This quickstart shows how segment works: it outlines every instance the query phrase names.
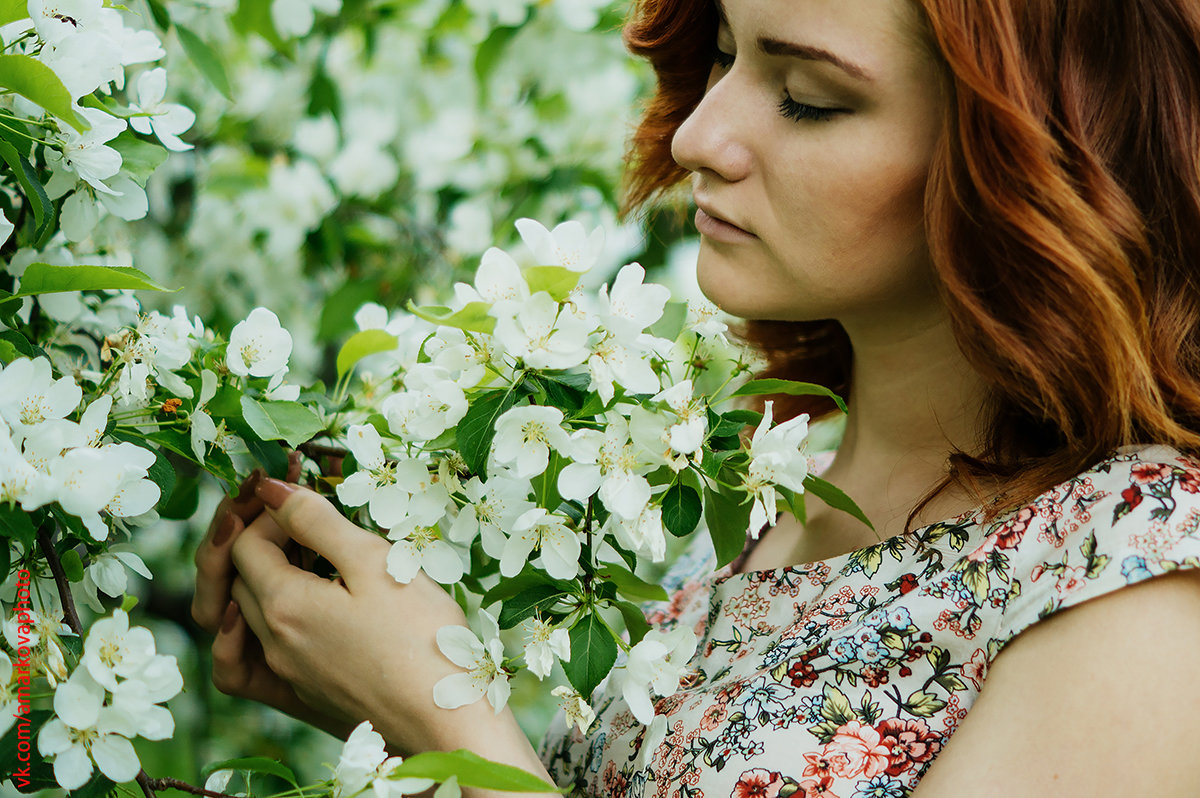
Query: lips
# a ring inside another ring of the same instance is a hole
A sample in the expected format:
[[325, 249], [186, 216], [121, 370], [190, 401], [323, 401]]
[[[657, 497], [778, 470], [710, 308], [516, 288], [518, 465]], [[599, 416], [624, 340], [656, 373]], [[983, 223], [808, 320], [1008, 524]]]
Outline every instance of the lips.
[[698, 208], [703, 214], [711, 219], [748, 236], [754, 235], [742, 225], [732, 219], [728, 216], [717, 209], [707, 201], [699, 197], [695, 197], [696, 204]]

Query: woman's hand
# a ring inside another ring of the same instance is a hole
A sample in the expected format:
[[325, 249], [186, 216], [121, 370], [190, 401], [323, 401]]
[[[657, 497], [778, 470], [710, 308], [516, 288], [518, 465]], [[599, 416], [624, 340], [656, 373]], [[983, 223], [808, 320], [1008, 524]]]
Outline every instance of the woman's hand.
[[[256, 471], [245, 481], [236, 497], [226, 497], [216, 509], [208, 530], [195, 555], [197, 570], [196, 586], [192, 606], [192, 615], [198, 624], [216, 637], [212, 648], [214, 685], [225, 694], [252, 698], [318, 727], [338, 737], [345, 738], [353, 727], [346, 718], [330, 716], [315, 710], [300, 699], [290, 685], [267, 666], [262, 648], [231, 598], [231, 589], [235, 573], [231, 558], [232, 543], [248, 524], [263, 512], [263, 504], [253, 491], [263, 473]], [[289, 462], [288, 480], [295, 480], [299, 474], [299, 459], [293, 456]]]
[[[455, 710], [440, 709], [433, 702], [433, 685], [458, 669], [436, 647], [436, 632], [445, 625], [465, 625], [464, 615], [452, 597], [421, 572], [409, 585], [398, 584], [385, 570], [390, 543], [346, 520], [332, 504], [312, 491], [269, 478], [258, 483], [256, 492], [268, 511], [248, 524], [232, 543], [232, 561], [237, 573], [231, 593], [252, 632], [261, 643], [265, 664], [294, 689], [299, 698], [322, 713], [354, 724], [368, 718], [394, 749], [406, 755], [426, 750], [467, 748], [484, 757], [521, 767], [545, 778], [545, 770], [508, 709], [496, 714], [485, 699]], [[341, 575], [333, 581], [292, 566], [284, 550], [289, 538], [327, 558]]]

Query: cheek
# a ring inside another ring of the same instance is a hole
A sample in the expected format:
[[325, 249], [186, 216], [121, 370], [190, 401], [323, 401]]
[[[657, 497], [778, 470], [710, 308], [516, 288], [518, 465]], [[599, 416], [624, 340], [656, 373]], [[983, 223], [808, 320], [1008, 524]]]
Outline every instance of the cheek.
[[924, 222], [924, 198], [928, 164], [911, 160], [880, 159], [878, 154], [889, 150], [871, 147], [859, 156], [840, 157], [837, 162], [824, 165], [825, 173], [838, 176], [825, 182], [817, 195], [808, 195], [802, 202], [807, 208], [792, 208], [793, 218], [807, 218], [811, 220], [805, 227], [824, 244], [822, 253], [842, 278], [866, 287], [873, 285], [880, 289], [900, 287], [896, 283], [926, 282], [929, 268]]

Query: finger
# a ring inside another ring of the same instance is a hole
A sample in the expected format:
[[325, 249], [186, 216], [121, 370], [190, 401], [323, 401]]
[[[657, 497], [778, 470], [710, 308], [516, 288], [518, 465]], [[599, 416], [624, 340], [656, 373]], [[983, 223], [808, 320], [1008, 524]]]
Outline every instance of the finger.
[[220, 531], [228, 538], [221, 546], [214, 546], [211, 540], [205, 542], [198, 548], [194, 559], [197, 570], [191, 611], [196, 623], [210, 633], [216, 634], [230, 597], [230, 585], [235, 573], [228, 542], [236, 538], [243, 528], [243, 522], [237, 514], [226, 513], [222, 521], [228, 528]]
[[299, 452], [291, 449], [288, 453], [288, 465], [286, 475], [286, 481], [294, 483], [299, 481], [301, 473], [301, 456]]
[[287, 535], [330, 561], [352, 589], [357, 581], [378, 578], [384, 571], [389, 544], [378, 536], [359, 527], [345, 518], [332, 503], [311, 490], [267, 478], [258, 485], [257, 492], [266, 504], [267, 512]]
[[236, 603], [230, 602], [224, 621], [212, 647], [214, 685], [223, 693], [253, 698], [273, 706], [286, 706], [293, 693], [286, 683], [282, 683], [266, 664], [260, 643], [254, 635]]

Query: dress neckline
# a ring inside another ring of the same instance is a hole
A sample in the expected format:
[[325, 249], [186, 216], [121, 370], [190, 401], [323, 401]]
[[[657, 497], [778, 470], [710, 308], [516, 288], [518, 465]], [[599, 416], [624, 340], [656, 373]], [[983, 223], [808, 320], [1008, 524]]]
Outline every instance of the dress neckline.
[[[985, 511], [987, 504], [976, 506], [950, 518], [932, 522], [908, 532], [904, 532], [857, 549], [824, 559], [773, 568], [734, 572], [733, 568], [744, 561], [758, 541], [751, 541], [741, 555], [731, 563], [717, 570], [712, 583], [713, 588], [742, 577], [747, 582], [752, 575], [760, 577], [795, 572], [804, 572], [823, 565], [829, 568], [830, 573], [835, 572], [835, 564], [840, 565], [854, 556], [859, 555], [873, 548], [905, 540], [916, 540], [924, 533], [937, 526], [954, 527], [979, 516]], [[1088, 468], [1085, 473], [1093, 471], [1105, 463], [1124, 455], [1144, 452], [1148, 449], [1154, 448], [1154, 444], [1137, 443], [1118, 447]], [[813, 455], [818, 464], [812, 471], [816, 474], [823, 474], [831, 464], [837, 450], [830, 450]], [[992, 522], [998, 522], [1007, 513], [1003, 513]]]

